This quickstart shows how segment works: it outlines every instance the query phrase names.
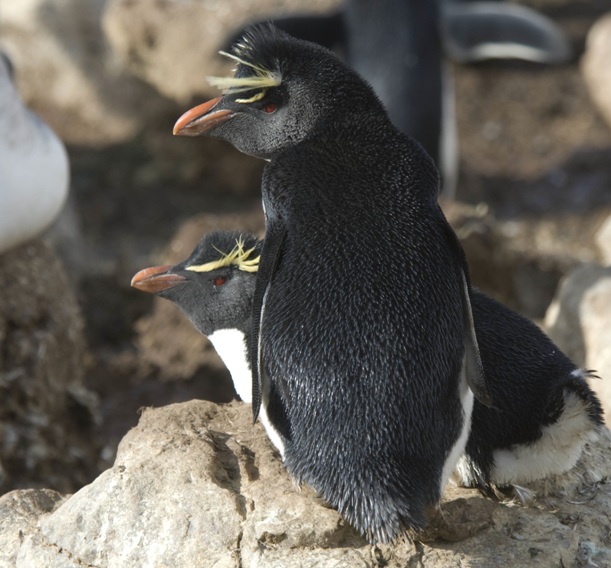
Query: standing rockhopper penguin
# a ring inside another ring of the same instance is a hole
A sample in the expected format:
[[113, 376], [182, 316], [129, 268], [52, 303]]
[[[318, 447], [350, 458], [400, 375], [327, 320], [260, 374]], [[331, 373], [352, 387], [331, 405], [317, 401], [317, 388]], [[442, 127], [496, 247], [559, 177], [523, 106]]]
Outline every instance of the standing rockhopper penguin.
[[269, 25], [250, 27], [228, 55], [238, 63], [234, 77], [213, 79], [225, 94], [184, 114], [175, 125], [175, 134], [206, 134], [227, 140], [241, 151], [267, 160], [262, 187], [267, 230], [254, 293], [252, 331], [253, 413], [277, 392], [284, 410], [269, 418], [285, 438], [285, 465], [297, 481], [310, 484], [361, 532], [379, 543], [392, 540], [408, 529], [423, 528], [466, 444], [474, 395], [490, 403], [483, 377], [470, 306], [470, 293], [464, 255], [436, 200], [439, 180], [434, 164], [418, 144], [395, 129], [369, 85], [324, 48], [292, 38]]

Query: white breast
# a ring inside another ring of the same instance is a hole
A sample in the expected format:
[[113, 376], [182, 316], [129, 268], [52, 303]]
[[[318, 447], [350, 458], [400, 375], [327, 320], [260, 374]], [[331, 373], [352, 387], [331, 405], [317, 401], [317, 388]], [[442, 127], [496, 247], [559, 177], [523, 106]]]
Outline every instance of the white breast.
[[[230, 372], [236, 392], [245, 403], [252, 403], [252, 375], [249, 360], [245, 334], [237, 329], [224, 329], [216, 331], [208, 337], [217, 352]], [[284, 456], [284, 444], [281, 436], [269, 421], [266, 410], [266, 400], [264, 400], [260, 412], [260, 418], [268, 436], [283, 458]]]

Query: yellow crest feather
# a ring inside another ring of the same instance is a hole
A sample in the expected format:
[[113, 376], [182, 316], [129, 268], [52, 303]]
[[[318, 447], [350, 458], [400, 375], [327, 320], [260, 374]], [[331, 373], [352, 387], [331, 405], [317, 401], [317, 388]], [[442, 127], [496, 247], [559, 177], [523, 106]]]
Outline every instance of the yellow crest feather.
[[240, 270], [252, 273], [257, 272], [259, 265], [260, 255], [253, 258], [249, 258], [255, 250], [255, 247], [244, 251], [244, 242], [241, 236], [236, 240], [236, 246], [228, 253], [218, 252], [222, 255], [219, 259], [200, 265], [194, 265], [186, 267], [186, 270], [202, 273], [209, 272], [217, 269], [234, 265]]
[[247, 103], [254, 102], [263, 98], [266, 89], [279, 86], [282, 80], [280, 74], [276, 72], [251, 63], [233, 54], [221, 51], [219, 53], [233, 60], [254, 70], [254, 75], [247, 77], [208, 77], [207, 79], [210, 84], [220, 89], [226, 94], [230, 93], [235, 94], [252, 90], [262, 90], [249, 99], [237, 99], [236, 102], [243, 103]]

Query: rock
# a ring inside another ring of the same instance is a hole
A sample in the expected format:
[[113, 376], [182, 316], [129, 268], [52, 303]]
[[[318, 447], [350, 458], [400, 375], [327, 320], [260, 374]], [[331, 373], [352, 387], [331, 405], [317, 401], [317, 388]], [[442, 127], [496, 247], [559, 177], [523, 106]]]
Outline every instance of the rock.
[[605, 412], [605, 419], [608, 426], [611, 422], [611, 267], [603, 267], [593, 264], [586, 264], [571, 272], [562, 282], [555, 298], [546, 315], [545, 326], [549, 335], [578, 365], [594, 370], [602, 379], [590, 379], [590, 384], [599, 396]]
[[0, 480], [0, 493], [15, 488], [49, 485], [60, 491], [72, 491], [89, 481], [96, 473], [97, 454], [96, 445], [92, 442], [94, 397], [83, 387], [84, 355], [83, 323], [75, 295], [61, 266], [53, 252], [40, 241], [36, 240], [0, 255], [0, 367], [0, 460], [5, 477]]
[[[453, 525], [470, 524], [484, 528], [474, 536], [458, 542], [398, 543], [372, 549], [360, 536], [306, 487], [299, 489], [292, 483], [259, 423], [253, 427], [249, 406], [235, 402], [221, 406], [200, 400], [144, 411], [139, 424], [122, 440], [114, 466], [49, 513], [41, 511], [38, 523], [27, 521], [17, 551], [11, 550], [15, 568], [91, 566], [131, 568], [153, 566], [232, 567], [236, 566], [281, 567], [371, 567], [375, 561], [390, 568], [409, 566], [445, 567], [450, 566], [530, 566], [535, 558], [539, 567], [610, 565], [608, 508], [611, 504], [611, 484], [604, 482], [611, 474], [611, 436], [605, 432], [580, 463], [581, 474], [572, 477], [579, 482], [564, 484], [564, 495], [552, 495], [526, 506], [484, 498], [475, 490], [448, 487], [442, 508], [447, 521]], [[0, 510], [14, 516], [23, 507], [15, 495], [0, 498]], [[8, 529], [3, 525], [0, 542]]]
[[609, 64], [611, 57], [611, 13], [608, 13], [595, 22], [588, 33], [585, 53], [581, 61], [581, 70], [592, 99], [607, 122], [611, 127], [611, 101], [609, 94], [611, 87], [611, 68]]
[[0, 567], [4, 568], [15, 567], [17, 559], [17, 555], [21, 546], [23, 535], [36, 531], [36, 526], [41, 517], [54, 511], [66, 498], [56, 491], [45, 489], [30, 489], [26, 490], [16, 490], [8, 493], [0, 499]]
[[[176, 110], [153, 89], [125, 71], [105, 44], [100, 22], [105, 0], [24, 0], [19, 2], [4, 3], [0, 15], [0, 37], [3, 47], [14, 61], [19, 89], [26, 103], [40, 113], [64, 141], [81, 144], [100, 144], [128, 140], [152, 120], [161, 120], [165, 113], [176, 114]], [[168, 130], [172, 123], [168, 118]]]
[[279, 0], [225, 0], [221, 2], [203, 2], [196, 0], [177, 2], [138, 0], [109, 0], [103, 18], [104, 30], [109, 43], [125, 66], [155, 87], [166, 96], [184, 104], [195, 95], [202, 97], [202, 93], [217, 93], [208, 84], [205, 77], [228, 74], [231, 63], [218, 56], [218, 51], [225, 48], [232, 35], [249, 23], [282, 14], [302, 12], [319, 13], [328, 11], [338, 6], [339, 0], [292, 0], [288, 2]]
[[611, 216], [609, 216], [603, 223], [598, 231], [597, 231], [595, 239], [603, 264], [607, 266], [611, 266]]
[[[558, 254], [547, 246], [540, 230], [530, 226], [528, 222], [504, 221], [497, 219], [483, 203], [475, 207], [456, 202], [444, 202], [443, 207], [448, 220], [454, 229], [465, 252], [473, 285], [515, 310], [530, 318], [537, 319], [543, 317], [546, 309], [552, 299], [558, 283], [562, 275], [577, 263], [570, 255]], [[530, 234], [530, 240], [523, 239], [525, 234]], [[537, 246], [532, 246], [533, 239], [537, 241]], [[538, 220], [539, 226], [544, 224]]]

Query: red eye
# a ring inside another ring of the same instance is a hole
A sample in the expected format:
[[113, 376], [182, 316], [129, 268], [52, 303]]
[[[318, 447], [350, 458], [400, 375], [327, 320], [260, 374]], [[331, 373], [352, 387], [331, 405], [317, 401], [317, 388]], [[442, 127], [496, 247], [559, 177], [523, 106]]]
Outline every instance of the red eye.
[[273, 103], [267, 103], [267, 104], [263, 106], [263, 111], [269, 114], [274, 113], [277, 109], [277, 104]]
[[221, 286], [225, 284], [227, 280], [227, 277], [222, 276], [218, 276], [213, 279], [213, 282], [214, 286]]

